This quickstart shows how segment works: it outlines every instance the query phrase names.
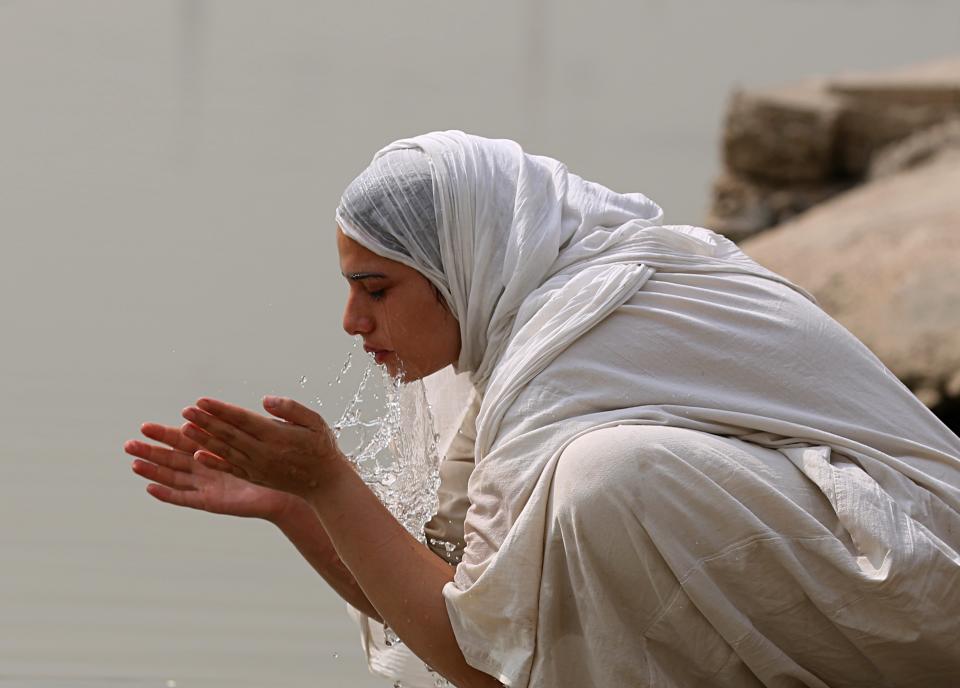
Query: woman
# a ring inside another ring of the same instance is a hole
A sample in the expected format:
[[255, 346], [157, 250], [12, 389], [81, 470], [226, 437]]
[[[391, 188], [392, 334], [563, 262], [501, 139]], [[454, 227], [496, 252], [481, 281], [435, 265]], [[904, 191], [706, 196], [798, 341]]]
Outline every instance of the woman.
[[[555, 160], [524, 153], [517, 144], [444, 131], [396, 142], [384, 149], [346, 191], [337, 212], [340, 267], [351, 286], [343, 324], [394, 374], [412, 381], [451, 365], [469, 375], [482, 400], [476, 423], [475, 468], [470, 477], [463, 560], [454, 570], [400, 528], [361, 481], [340, 452], [322, 418], [291, 400], [268, 397], [263, 402], [272, 419], [208, 398], [185, 410], [183, 433], [147, 428], [148, 437], [179, 446], [181, 464], [192, 450], [203, 467], [296, 497], [296, 514], [275, 518], [322, 574], [356, 608], [389, 624], [418, 656], [457, 685], [555, 686], [949, 685], [959, 672], [960, 442], [853, 337], [816, 307], [805, 293], [750, 260], [725, 238], [699, 228], [660, 226], [661, 209], [640, 194], [621, 195], [573, 175]], [[173, 501], [177, 487], [161, 456], [134, 469], [157, 482], [155, 496]], [[140, 443], [131, 448], [143, 458], [164, 450]]]

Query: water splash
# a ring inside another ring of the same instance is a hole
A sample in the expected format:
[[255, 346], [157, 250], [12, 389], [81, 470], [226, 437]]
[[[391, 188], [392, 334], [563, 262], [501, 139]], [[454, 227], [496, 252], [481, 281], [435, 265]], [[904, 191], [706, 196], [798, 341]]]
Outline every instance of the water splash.
[[334, 380], [328, 383], [328, 387], [341, 384], [345, 376], [352, 366], [352, 360], [354, 351], [359, 348], [360, 338], [356, 338], [354, 341], [353, 349], [348, 352], [346, 360]]
[[[437, 433], [423, 382], [402, 383], [403, 371], [393, 378], [369, 356], [356, 390], [346, 403], [340, 418], [331, 425], [339, 445], [364, 481], [399, 522], [418, 540], [425, 543], [424, 526], [438, 510], [439, 460]], [[341, 384], [354, 360], [349, 356], [334, 384]]]
[[[438, 512], [439, 467], [438, 436], [424, 385], [420, 380], [403, 384], [403, 369], [393, 378], [370, 355], [362, 372], [356, 390], [345, 404], [340, 417], [331, 427], [340, 447], [363, 480], [403, 527], [420, 542], [426, 543], [424, 525]], [[328, 386], [341, 385], [353, 364], [352, 351], [336, 378]], [[384, 642], [388, 647], [403, 644], [398, 635], [384, 624]], [[438, 676], [436, 686], [444, 688], [451, 685]]]
[[391, 647], [402, 644], [402, 642], [397, 634], [385, 622], [383, 626], [384, 632], [384, 642], [387, 647]]
[[307, 376], [304, 375], [299, 378], [299, 384], [302, 389], [306, 386], [308, 380]]

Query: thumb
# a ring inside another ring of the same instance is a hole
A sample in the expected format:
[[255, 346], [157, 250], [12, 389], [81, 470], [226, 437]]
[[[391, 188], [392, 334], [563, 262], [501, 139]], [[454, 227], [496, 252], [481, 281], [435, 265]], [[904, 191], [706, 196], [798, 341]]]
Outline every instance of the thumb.
[[263, 400], [263, 407], [267, 412], [276, 417], [294, 424], [315, 429], [326, 428], [327, 424], [322, 416], [307, 407], [292, 399], [288, 398], [272, 396], [265, 396]]

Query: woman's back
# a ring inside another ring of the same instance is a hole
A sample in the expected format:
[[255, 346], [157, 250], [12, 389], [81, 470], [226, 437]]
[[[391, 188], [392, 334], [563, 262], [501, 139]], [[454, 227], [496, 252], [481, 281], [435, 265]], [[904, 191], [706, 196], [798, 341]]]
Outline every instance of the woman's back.
[[[833, 532], [820, 554], [839, 572], [808, 591], [811, 600], [821, 586], [865, 595], [878, 582], [895, 596], [914, 590], [917, 575], [938, 589], [950, 588], [957, 573], [960, 525], [960, 442], [858, 341], [799, 292], [779, 282], [758, 275], [656, 271], [632, 298], [561, 352], [516, 397], [504, 416], [490, 452], [481, 458], [471, 480], [466, 555], [448, 597], [464, 607], [464, 617], [511, 589], [501, 602], [516, 631], [495, 630], [483, 643], [512, 649], [517, 662], [542, 669], [544, 659], [519, 658], [524, 622], [536, 630], [538, 648], [555, 635], [557, 625], [550, 615], [563, 606], [550, 572], [571, 569], [571, 562], [550, 562], [556, 474], [572, 438], [581, 442], [602, 427], [636, 424], [681, 428], [744, 441], [766, 456], [772, 470], [795, 474], [806, 494], [779, 495], [781, 500], [813, 500], [833, 510], [831, 524], [806, 514], [812, 532]], [[735, 527], [762, 506], [724, 511], [724, 507], [698, 510], [695, 485], [687, 485], [658, 504], [644, 503], [642, 485], [623, 475], [609, 499], [622, 502], [622, 486], [634, 484], [635, 507], [653, 520], [636, 519], [680, 578], [721, 553], [689, 547], [690, 531], [671, 533], [664, 504], [687, 503], [692, 514], [702, 517], [706, 533], [713, 522]], [[865, 497], [876, 497], [898, 512], [885, 518], [870, 513]], [[590, 483], [589, 459], [577, 464], [584, 483]], [[534, 569], [517, 575], [518, 560]], [[773, 574], [755, 565], [757, 579]], [[903, 530], [922, 529], [919, 540]], [[483, 636], [477, 626], [463, 635]], [[567, 541], [568, 555], [580, 549]], [[512, 562], [506, 572], [498, 562]]]

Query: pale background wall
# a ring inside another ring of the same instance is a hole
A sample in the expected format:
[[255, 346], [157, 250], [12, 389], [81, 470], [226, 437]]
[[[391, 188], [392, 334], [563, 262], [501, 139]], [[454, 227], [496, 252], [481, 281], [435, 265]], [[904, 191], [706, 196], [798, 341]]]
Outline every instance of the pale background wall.
[[343, 287], [337, 274], [330, 220], [340, 191], [378, 147], [395, 138], [441, 127], [516, 138], [531, 150], [559, 157], [576, 172], [620, 190], [641, 190], [665, 206], [668, 221], [697, 223], [703, 215], [725, 98], [734, 84], [760, 85], [849, 68], [884, 68], [954, 52], [960, 47], [960, 6], [952, 0], [848, 2], [771, 0], [594, 2], [273, 2], [246, 0], [8, 0], [0, 3], [0, 539], [0, 686], [210, 686], [370, 686], [344, 609], [269, 526], [165, 508], [146, 497], [120, 448], [142, 420], [176, 421], [179, 409], [200, 394], [216, 394], [251, 405], [268, 390], [309, 398], [333, 395], [327, 384], [351, 343], [338, 327]]

